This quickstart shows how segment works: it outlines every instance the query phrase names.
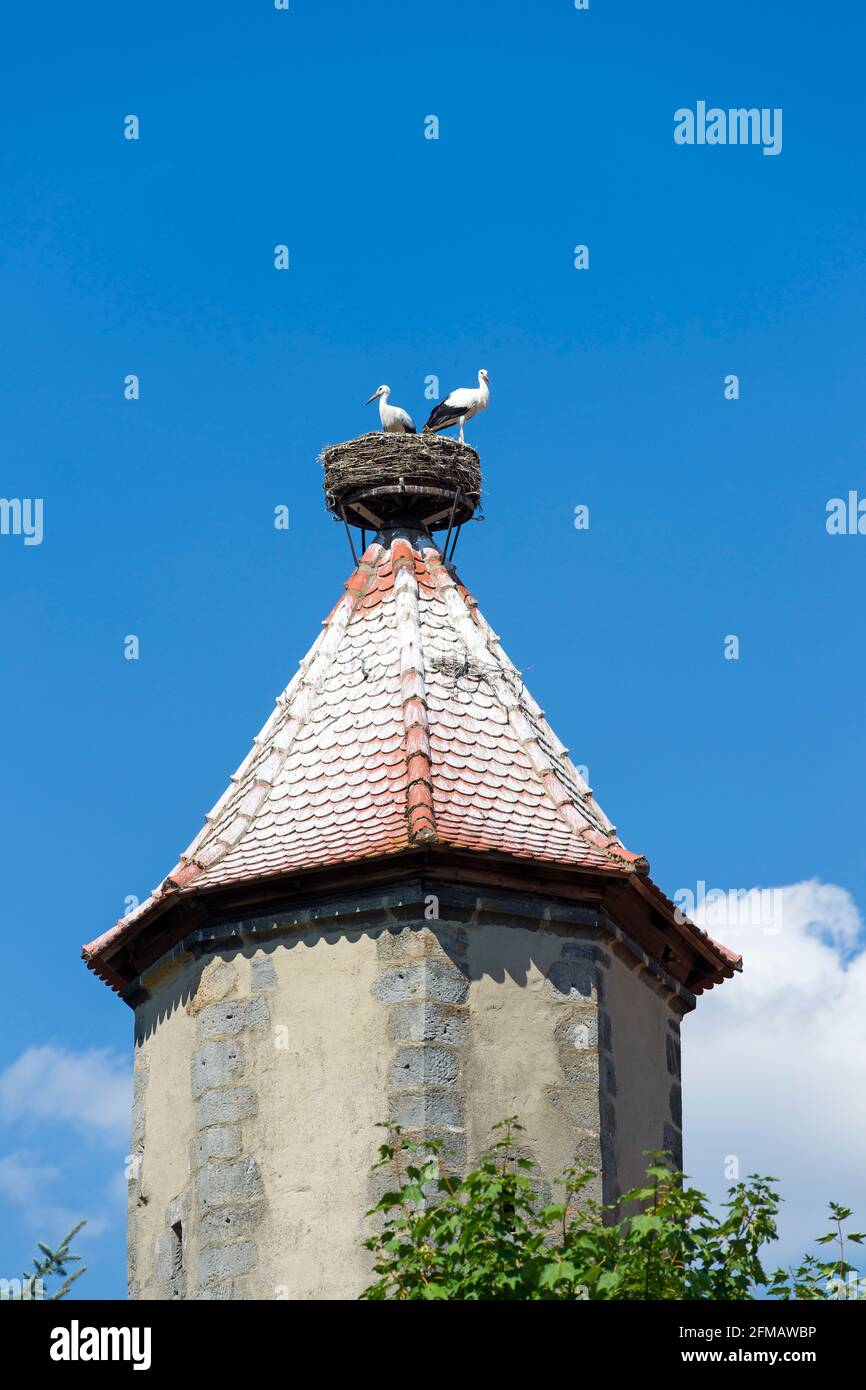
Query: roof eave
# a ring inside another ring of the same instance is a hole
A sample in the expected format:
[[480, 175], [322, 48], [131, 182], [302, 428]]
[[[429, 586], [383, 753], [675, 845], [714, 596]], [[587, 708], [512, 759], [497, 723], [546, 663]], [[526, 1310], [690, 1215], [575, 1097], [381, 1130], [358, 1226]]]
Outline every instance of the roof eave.
[[138, 973], [204, 921], [267, 907], [283, 899], [331, 889], [412, 877], [420, 871], [438, 872], [468, 883], [534, 891], [554, 896], [596, 899], [615, 921], [627, 911], [630, 921], [622, 924], [636, 931], [651, 958], [677, 975], [692, 993], [699, 993], [733, 976], [742, 966], [741, 958], [717, 943], [679, 913], [647, 875], [624, 866], [589, 867], [523, 858], [493, 851], [465, 850], [439, 843], [345, 864], [314, 866], [303, 871], [279, 872], [250, 882], [203, 887], [170, 885], [108, 931], [82, 948], [82, 956], [89, 968], [122, 997]]

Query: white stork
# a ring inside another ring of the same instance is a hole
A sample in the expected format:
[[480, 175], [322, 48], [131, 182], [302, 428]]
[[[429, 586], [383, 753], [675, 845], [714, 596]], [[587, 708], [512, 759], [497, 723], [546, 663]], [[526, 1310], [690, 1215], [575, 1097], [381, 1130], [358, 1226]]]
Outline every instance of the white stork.
[[459, 424], [459, 442], [464, 443], [464, 423], [487, 408], [489, 400], [489, 374], [484, 368], [478, 372], [478, 388], [459, 388], [452, 391], [434, 408], [424, 428], [424, 432], [436, 433], [442, 430]]
[[416, 428], [411, 416], [402, 408], [389, 404], [389, 399], [391, 388], [387, 385], [381, 385], [365, 404], [369, 404], [379, 398], [379, 414], [383, 432], [397, 433], [416, 434]]

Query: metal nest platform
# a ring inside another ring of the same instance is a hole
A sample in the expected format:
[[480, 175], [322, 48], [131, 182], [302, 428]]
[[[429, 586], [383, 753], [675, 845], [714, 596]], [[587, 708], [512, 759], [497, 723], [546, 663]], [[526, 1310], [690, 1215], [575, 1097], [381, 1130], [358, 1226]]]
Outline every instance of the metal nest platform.
[[347, 524], [370, 530], [413, 521], [430, 530], [449, 530], [471, 519], [480, 509], [482, 479], [478, 454], [470, 447], [455, 440], [432, 434], [410, 435], [373, 432], [347, 442], [326, 447], [319, 456], [324, 470], [325, 503], [334, 516]]

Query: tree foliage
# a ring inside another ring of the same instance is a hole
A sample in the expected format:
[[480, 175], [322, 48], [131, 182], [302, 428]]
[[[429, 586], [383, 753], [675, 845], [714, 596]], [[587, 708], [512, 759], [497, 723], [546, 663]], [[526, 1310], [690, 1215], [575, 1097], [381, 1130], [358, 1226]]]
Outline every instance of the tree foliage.
[[[48, 1301], [55, 1301], [63, 1298], [69, 1291], [74, 1282], [86, 1272], [86, 1267], [82, 1267], [69, 1274], [66, 1266], [80, 1263], [81, 1257], [70, 1252], [70, 1243], [86, 1223], [82, 1219], [67, 1234], [55, 1250], [40, 1241], [36, 1243], [42, 1257], [32, 1261], [34, 1267], [33, 1272], [23, 1272], [20, 1289], [7, 1293], [7, 1301], [30, 1301], [47, 1297]], [[44, 1292], [47, 1281], [58, 1277], [62, 1282], [48, 1294]]]
[[713, 1212], [705, 1195], [688, 1184], [663, 1153], [649, 1153], [645, 1184], [624, 1194], [616, 1206], [599, 1204], [586, 1192], [594, 1174], [573, 1167], [563, 1175], [561, 1203], [541, 1204], [532, 1160], [524, 1156], [515, 1140], [522, 1128], [513, 1116], [494, 1127], [493, 1143], [478, 1166], [461, 1179], [446, 1173], [439, 1142], [410, 1143], [392, 1126], [373, 1171], [391, 1174], [394, 1182], [369, 1213], [377, 1228], [364, 1244], [373, 1254], [376, 1279], [361, 1296], [367, 1300], [666, 1300], [823, 1299], [864, 1296], [855, 1267], [846, 1261], [846, 1240], [859, 1245], [865, 1236], [843, 1230], [851, 1211], [831, 1203], [832, 1230], [818, 1243], [835, 1246], [835, 1259], [806, 1255], [796, 1268], [765, 1270], [761, 1250], [777, 1238], [777, 1179], [752, 1175], [732, 1186], [719, 1214]]

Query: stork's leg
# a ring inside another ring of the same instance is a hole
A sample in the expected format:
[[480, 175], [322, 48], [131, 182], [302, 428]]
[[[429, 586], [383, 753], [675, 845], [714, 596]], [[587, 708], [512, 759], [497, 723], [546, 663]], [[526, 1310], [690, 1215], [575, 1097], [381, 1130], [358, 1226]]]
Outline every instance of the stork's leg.
[[460, 417], [459, 443], [464, 444], [464, 423], [465, 417]]

